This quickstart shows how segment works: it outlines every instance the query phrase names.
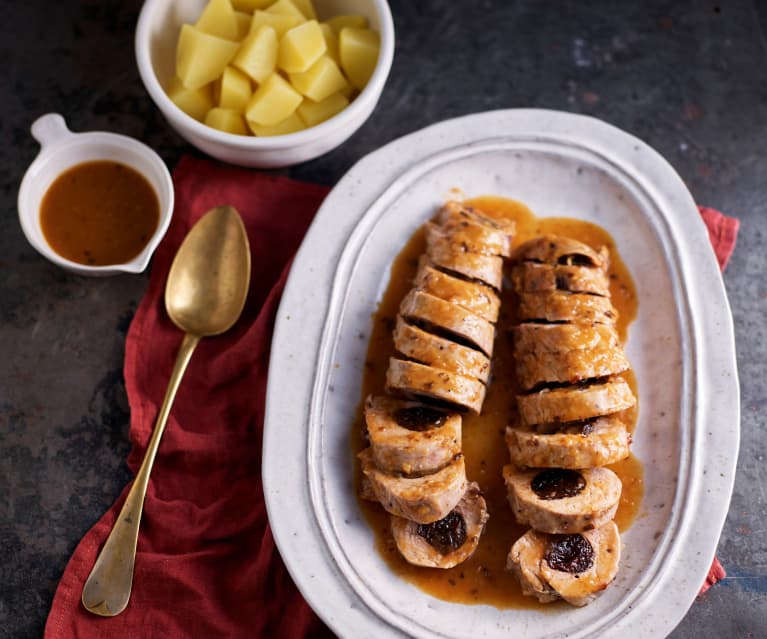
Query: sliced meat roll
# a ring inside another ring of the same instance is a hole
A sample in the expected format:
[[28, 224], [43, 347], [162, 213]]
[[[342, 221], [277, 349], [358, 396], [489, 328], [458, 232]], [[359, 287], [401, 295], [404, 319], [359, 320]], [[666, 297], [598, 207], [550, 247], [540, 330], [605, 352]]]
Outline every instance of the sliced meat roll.
[[403, 299], [400, 305], [400, 314], [409, 321], [424, 324], [455, 336], [463, 341], [474, 345], [487, 355], [491, 357], [495, 332], [494, 326], [480, 317], [458, 306], [413, 288]]
[[500, 300], [496, 292], [486, 285], [476, 282], [472, 282], [449, 275], [433, 267], [426, 256], [422, 256], [419, 262], [419, 268], [414, 282], [414, 286], [429, 294], [461, 307], [493, 324], [498, 318], [500, 306]]
[[620, 347], [619, 337], [615, 327], [601, 324], [588, 325], [582, 324], [546, 324], [524, 323], [513, 328], [515, 354], [547, 352], [565, 352], [574, 350], [593, 349], [603, 349]]
[[514, 252], [513, 259], [517, 261], [530, 261], [553, 265], [584, 266], [594, 267], [607, 270], [609, 263], [609, 251], [604, 245], [598, 250], [594, 250], [589, 246], [577, 240], [567, 237], [551, 235], [542, 235], [528, 241], [519, 246]]
[[365, 418], [372, 456], [377, 468], [384, 472], [394, 474], [421, 475], [435, 472], [452, 462], [456, 455], [461, 452], [461, 434], [462, 420], [460, 415], [414, 402], [402, 401], [387, 397], [367, 397], [365, 405]]
[[515, 574], [521, 585], [523, 594], [535, 597], [544, 604], [562, 598], [574, 606], [583, 606], [589, 603], [613, 581], [618, 571], [621, 552], [621, 541], [618, 529], [614, 522], [609, 522], [594, 530], [572, 535], [551, 535], [533, 530], [529, 531], [515, 542], [507, 558], [507, 569]]
[[390, 358], [386, 379], [386, 391], [395, 395], [410, 397], [422, 397], [437, 400], [467, 409], [479, 415], [484, 400], [486, 389], [482, 382], [474, 378], [467, 377], [414, 362]]
[[620, 316], [609, 298], [597, 295], [574, 293], [555, 290], [533, 293], [524, 293], [519, 297], [518, 315], [521, 321], [574, 322], [586, 324], [600, 323], [614, 326]]
[[444, 232], [434, 225], [427, 224], [426, 230], [427, 250], [427, 256], [436, 266], [456, 273], [467, 278], [485, 283], [497, 290], [501, 289], [503, 260], [498, 256], [491, 256], [468, 251], [466, 247], [454, 241]]
[[565, 469], [551, 469], [527, 471], [520, 471], [508, 464], [503, 470], [503, 474], [508, 493], [508, 500], [517, 521], [540, 531], [555, 534], [566, 534], [588, 530], [602, 525], [614, 518], [618, 506], [622, 485], [617, 475], [607, 468], [591, 468], [579, 470]]
[[467, 206], [461, 202], [454, 200], [450, 200], [443, 205], [438, 215], [438, 222], [441, 224], [448, 224], [455, 221], [466, 220], [485, 226], [491, 229], [500, 231], [509, 236], [513, 235], [516, 229], [516, 223], [512, 220], [504, 218], [490, 216], [479, 210], [473, 207]]
[[551, 383], [564, 383], [573, 384], [581, 381], [618, 374], [629, 369], [630, 365], [621, 347], [609, 347], [591, 350], [585, 349], [562, 352], [533, 352], [515, 356], [515, 364], [518, 383], [523, 390], [529, 390], [542, 384]]
[[371, 450], [367, 447], [357, 455], [361, 459], [362, 471], [369, 481], [370, 488], [385, 510], [390, 513], [419, 523], [426, 524], [442, 519], [458, 504], [466, 489], [467, 483], [463, 456], [459, 454], [453, 462], [436, 473], [414, 478], [404, 477], [385, 473], [376, 467]]
[[512, 463], [521, 468], [564, 468], [575, 469], [604, 466], [621, 460], [629, 456], [631, 437], [623, 421], [614, 415], [571, 425], [559, 432], [545, 433], [508, 427], [506, 431], [506, 442], [508, 446]]
[[525, 426], [558, 422], [574, 422], [619, 412], [635, 405], [636, 400], [628, 384], [620, 377], [614, 377], [602, 382], [551, 389], [544, 389], [535, 393], [517, 396], [517, 405], [522, 423]]
[[418, 566], [447, 569], [461, 563], [470, 557], [476, 549], [488, 518], [486, 503], [480, 492], [478, 484], [472, 482], [455, 508], [444, 518], [430, 524], [421, 524], [396, 516], [391, 516], [391, 529], [393, 537], [399, 551], [408, 562]]
[[449, 209], [443, 208], [438, 216], [439, 228], [455, 242], [465, 246], [467, 251], [490, 255], [494, 255], [508, 257], [511, 253], [511, 238], [509, 233], [484, 222], [476, 213], [470, 212], [465, 209]]
[[394, 346], [403, 355], [424, 364], [461, 375], [476, 378], [486, 383], [490, 372], [490, 361], [482, 352], [456, 343], [450, 340], [432, 334], [406, 322], [402, 317], [398, 316], [394, 332]]
[[605, 270], [597, 268], [582, 266], [554, 265], [526, 262], [522, 262], [511, 268], [511, 279], [514, 290], [519, 294], [564, 291], [575, 293], [586, 293], [604, 296], [609, 296], [609, 280]]

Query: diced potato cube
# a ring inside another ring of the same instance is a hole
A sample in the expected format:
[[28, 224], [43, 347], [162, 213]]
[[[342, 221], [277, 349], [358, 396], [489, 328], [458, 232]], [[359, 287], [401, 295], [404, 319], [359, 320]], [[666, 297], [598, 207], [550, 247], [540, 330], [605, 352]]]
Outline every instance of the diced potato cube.
[[275, 30], [269, 26], [262, 26], [256, 31], [249, 34], [243, 42], [240, 49], [234, 59], [232, 64], [259, 83], [266, 79], [274, 71], [277, 59], [278, 47], [278, 40]]
[[312, 0], [293, 0], [294, 4], [308, 20], [317, 19], [317, 15], [315, 9], [313, 5]]
[[324, 37], [317, 21], [310, 20], [288, 31], [281, 39], [279, 44], [278, 67], [289, 73], [297, 73], [305, 71], [321, 57], [327, 51]]
[[306, 17], [292, 0], [278, 0], [266, 9], [266, 12], [276, 14], [293, 15], [305, 21]]
[[360, 29], [367, 28], [368, 25], [366, 17], [359, 15], [339, 15], [329, 19], [326, 21], [331, 27], [337, 35], [340, 34], [340, 31], [345, 28], [358, 28]]
[[286, 119], [276, 124], [268, 126], [259, 125], [249, 120], [247, 123], [254, 135], [264, 137], [271, 136], [284, 135], [296, 132], [305, 129], [306, 126], [299, 116], [295, 112]]
[[251, 13], [259, 9], [264, 9], [274, 2], [271, 0], [231, 0], [233, 6], [236, 10]]
[[328, 119], [341, 111], [348, 106], [349, 102], [346, 98], [339, 93], [336, 93], [319, 102], [313, 102], [312, 100], [306, 99], [298, 106], [297, 111], [301, 118], [308, 127], [316, 125]]
[[262, 83], [254, 93], [248, 105], [245, 113], [247, 120], [251, 121], [258, 125], [267, 126], [276, 124], [290, 116], [301, 102], [302, 96], [284, 79], [277, 73], [273, 73]]
[[213, 100], [212, 96], [211, 85], [206, 85], [197, 89], [189, 89], [185, 87], [179, 78], [173, 78], [166, 92], [170, 99], [183, 111], [196, 120], [203, 121], [205, 115], [213, 106]]
[[338, 37], [329, 24], [325, 23], [320, 23], [320, 27], [326, 44], [326, 53], [335, 63], [340, 65], [340, 59], [338, 49]]
[[243, 113], [252, 94], [251, 83], [249, 78], [246, 74], [234, 67], [228, 65], [215, 85], [216, 102], [219, 107], [236, 110]]
[[176, 63], [177, 75], [188, 89], [197, 89], [211, 82], [219, 77], [236, 53], [239, 47], [239, 43], [224, 39], [205, 33], [190, 25], [186, 24], [182, 26], [177, 48]]
[[241, 112], [230, 109], [218, 107], [214, 107], [206, 114], [204, 122], [208, 126], [229, 133], [241, 135], [248, 135], [248, 130]]
[[352, 85], [359, 90], [363, 89], [372, 75], [378, 59], [380, 44], [379, 36], [377, 32], [367, 29], [360, 29], [347, 27], [341, 30], [339, 37], [339, 54], [342, 68]]
[[230, 0], [209, 0], [195, 26], [201, 31], [222, 38], [230, 40], [237, 40], [239, 31], [235, 12], [231, 4]]
[[252, 15], [248, 13], [239, 11], [235, 11], [235, 17], [237, 22], [238, 32], [236, 40], [241, 41], [250, 32], [252, 19]]
[[320, 102], [332, 94], [344, 90], [348, 85], [347, 81], [334, 61], [324, 54], [318, 61], [305, 72], [288, 74], [291, 84], [300, 92], [316, 102]]
[[280, 39], [286, 32], [302, 23], [303, 19], [294, 15], [269, 13], [265, 11], [257, 10], [253, 15], [251, 26], [251, 32], [258, 30], [262, 26], [270, 26], [274, 29]]

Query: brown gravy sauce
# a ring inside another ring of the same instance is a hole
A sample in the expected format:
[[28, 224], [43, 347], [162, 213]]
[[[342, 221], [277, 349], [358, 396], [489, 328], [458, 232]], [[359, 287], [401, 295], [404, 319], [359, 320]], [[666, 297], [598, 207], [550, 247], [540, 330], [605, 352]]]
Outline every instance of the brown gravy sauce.
[[[493, 358], [493, 373], [481, 416], [465, 415], [463, 421], [463, 449], [468, 480], [478, 482], [487, 502], [490, 518], [475, 554], [462, 564], [447, 570], [422, 568], [410, 565], [399, 555], [389, 530], [389, 515], [376, 503], [359, 499], [360, 507], [375, 534], [377, 550], [394, 572], [432, 596], [448, 601], [469, 604], [486, 604], [501, 608], [536, 608], [552, 610], [566, 604], [540, 604], [533, 598], [523, 596], [517, 580], [505, 570], [506, 558], [511, 546], [528, 528], [516, 523], [508, 506], [501, 468], [510, 461], [504, 439], [505, 428], [513, 419], [513, 408], [516, 389], [508, 328], [513, 322], [514, 294], [504, 290]], [[584, 221], [567, 218], [538, 218], [520, 202], [485, 195], [466, 202], [490, 215], [516, 220], [515, 247], [536, 235], [550, 233], [570, 236], [594, 247], [606, 244], [611, 254], [610, 272], [612, 301], [620, 314], [617, 330], [625, 343], [629, 323], [635, 318], [638, 304], [634, 285], [610, 235], [600, 227]], [[373, 317], [360, 402], [353, 431], [352, 444], [355, 454], [365, 447], [364, 434], [363, 400], [367, 395], [383, 393], [389, 357], [394, 354], [392, 331], [399, 304], [411, 287], [419, 256], [426, 250], [423, 232], [418, 230], [394, 261], [387, 289]], [[615, 520], [621, 531], [627, 530], [639, 512], [643, 494], [643, 466], [633, 455], [611, 467], [623, 481], [622, 495]], [[636, 421], [637, 408], [625, 415], [632, 431]], [[636, 395], [636, 381], [632, 372], [625, 376]], [[361, 472], [357, 464], [356, 478], [359, 483]]]
[[52, 249], [66, 259], [89, 266], [100, 266], [125, 263], [137, 256], [151, 239], [159, 223], [159, 200], [154, 190], [145, 177], [130, 167], [114, 161], [92, 161], [77, 165], [60, 174], [46, 192], [41, 202], [40, 219], [43, 235]]

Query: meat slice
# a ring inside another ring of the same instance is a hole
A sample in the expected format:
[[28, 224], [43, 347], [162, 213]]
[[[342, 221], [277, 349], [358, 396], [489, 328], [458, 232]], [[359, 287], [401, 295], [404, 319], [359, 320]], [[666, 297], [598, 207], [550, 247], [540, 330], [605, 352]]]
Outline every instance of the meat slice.
[[400, 314], [409, 321], [422, 324], [445, 332], [477, 347], [488, 356], [492, 355], [493, 344], [495, 333], [494, 326], [480, 317], [456, 305], [413, 288], [403, 299], [400, 305]]
[[437, 269], [431, 264], [426, 256], [422, 256], [419, 262], [419, 268], [414, 282], [414, 286], [429, 294], [461, 307], [491, 323], [496, 322], [499, 312], [500, 300], [496, 292], [486, 285], [454, 277]]
[[619, 335], [614, 327], [600, 324], [589, 325], [583, 324], [546, 324], [524, 323], [513, 328], [515, 354], [546, 352], [562, 352], [587, 349], [602, 349], [620, 347]]
[[494, 230], [502, 231], [508, 236], [512, 236], [516, 229], [516, 223], [512, 220], [506, 218], [491, 216], [474, 207], [468, 206], [456, 200], [449, 200], [441, 208], [438, 215], [438, 222], [441, 224], [447, 224], [456, 220], [468, 220], [474, 223], [480, 224]]
[[467, 483], [463, 455], [458, 455], [452, 463], [435, 473], [414, 478], [399, 476], [385, 473], [376, 467], [371, 450], [367, 447], [357, 455], [361, 459], [362, 471], [369, 481], [369, 487], [387, 512], [423, 524], [435, 522], [445, 517], [458, 504], [466, 489]]
[[562, 598], [574, 606], [583, 606], [589, 603], [613, 581], [618, 571], [621, 553], [621, 541], [618, 529], [614, 522], [608, 522], [599, 528], [578, 534], [561, 536], [530, 530], [517, 540], [512, 547], [507, 559], [507, 569], [515, 574], [521, 585], [523, 594], [534, 597], [544, 603]]
[[512, 267], [511, 274], [512, 285], [517, 294], [562, 291], [577, 293], [585, 293], [604, 296], [609, 296], [609, 280], [605, 271], [598, 268], [582, 266], [553, 265], [530, 262], [522, 262]]
[[515, 355], [515, 364], [518, 383], [523, 390], [528, 390], [545, 383], [567, 383], [572, 384], [586, 380], [618, 374], [631, 368], [629, 362], [620, 346], [574, 350], [562, 352], [534, 352]]
[[422, 475], [435, 472], [449, 464], [461, 451], [461, 440], [462, 420], [459, 414], [438, 409], [415, 402], [403, 401], [381, 396], [367, 398], [365, 404], [365, 418], [373, 461], [379, 470], [392, 474]]
[[451, 240], [450, 236], [434, 225], [426, 224], [427, 257], [437, 266], [473, 280], [477, 280], [486, 284], [497, 290], [501, 289], [503, 260], [500, 256], [492, 256], [468, 251], [466, 247], [459, 243]]
[[522, 424], [526, 426], [559, 422], [574, 422], [619, 412], [635, 405], [636, 400], [627, 382], [620, 377], [612, 377], [603, 382], [597, 381], [589, 384], [569, 386], [561, 388], [544, 389], [535, 393], [517, 396], [517, 404]]
[[463, 496], [456, 506], [445, 518], [430, 524], [419, 524], [401, 517], [391, 516], [391, 531], [398, 550], [409, 563], [419, 566], [446, 569], [461, 563], [470, 557], [476, 549], [488, 518], [486, 503], [480, 492], [478, 484], [470, 482]]
[[533, 293], [524, 293], [519, 297], [518, 316], [521, 321], [573, 322], [587, 324], [599, 323], [613, 325], [617, 322], [619, 315], [609, 298], [598, 295], [575, 293], [555, 290]]
[[528, 525], [536, 530], [554, 534], [566, 534], [588, 530], [602, 525], [614, 518], [618, 506], [622, 485], [617, 475], [607, 468], [589, 468], [580, 470], [564, 469], [553, 469], [521, 471], [510, 465], [503, 467], [503, 474], [508, 493], [508, 501], [518, 523]]
[[596, 250], [582, 242], [568, 237], [551, 235], [542, 235], [528, 241], [519, 246], [514, 252], [513, 257], [514, 261], [530, 261], [553, 265], [576, 265], [594, 267], [607, 270], [609, 263], [609, 251], [605, 245]]
[[453, 241], [466, 246], [468, 251], [489, 255], [495, 255], [507, 257], [511, 254], [511, 235], [506, 230], [497, 228], [487, 223], [489, 219], [480, 216], [476, 213], [463, 208], [452, 208], [443, 207], [438, 216], [439, 228], [443, 230]]
[[437, 400], [467, 409], [479, 415], [484, 400], [486, 389], [482, 382], [474, 378], [467, 377], [441, 370], [415, 362], [390, 358], [386, 379], [386, 392], [407, 397], [419, 397]]
[[395, 348], [403, 355], [424, 364], [461, 375], [476, 378], [486, 383], [490, 373], [490, 360], [481, 352], [427, 332], [416, 326], [408, 324], [402, 317], [398, 316], [393, 336]]
[[506, 431], [506, 442], [508, 446], [512, 463], [521, 468], [564, 468], [575, 469], [604, 466], [622, 460], [628, 456], [631, 437], [623, 421], [616, 415], [569, 425], [559, 432], [547, 433], [508, 427]]

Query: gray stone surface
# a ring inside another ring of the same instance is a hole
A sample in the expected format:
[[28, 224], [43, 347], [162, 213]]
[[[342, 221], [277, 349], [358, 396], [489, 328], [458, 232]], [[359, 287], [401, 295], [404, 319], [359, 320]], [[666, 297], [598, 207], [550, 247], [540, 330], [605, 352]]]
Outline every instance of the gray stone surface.
[[[392, 5], [397, 31], [397, 48], [390, 80], [373, 118], [340, 149], [284, 173], [332, 186], [360, 156], [403, 134], [445, 118], [494, 108], [544, 107], [594, 115], [635, 134], [660, 151], [679, 172], [698, 201], [741, 218], [742, 226], [737, 249], [725, 277], [735, 321], [742, 399], [742, 445], [734, 497], [718, 551], [729, 577], [696, 601], [672, 637], [767, 637], [767, 473], [765, 469], [767, 386], [765, 381], [767, 297], [765, 243], [767, 232], [767, 155], [767, 47], [764, 35], [767, 5], [759, 2], [633, 1], [516, 1], [448, 2], [395, 0]], [[121, 372], [125, 332], [146, 285], [146, 276], [121, 276], [98, 281], [70, 276], [43, 260], [26, 243], [17, 222], [15, 200], [20, 178], [38, 150], [27, 129], [35, 117], [52, 110], [63, 113], [74, 130], [107, 129], [148, 141], [172, 167], [182, 153], [194, 152], [170, 131], [144, 92], [133, 61], [132, 36], [140, 2], [112, 0], [31, 0], [0, 3], [0, 104], [0, 197], [3, 222], [0, 238], [0, 637], [40, 637], [56, 584], [78, 540], [113, 501], [130, 477], [126, 465], [128, 412]]]

